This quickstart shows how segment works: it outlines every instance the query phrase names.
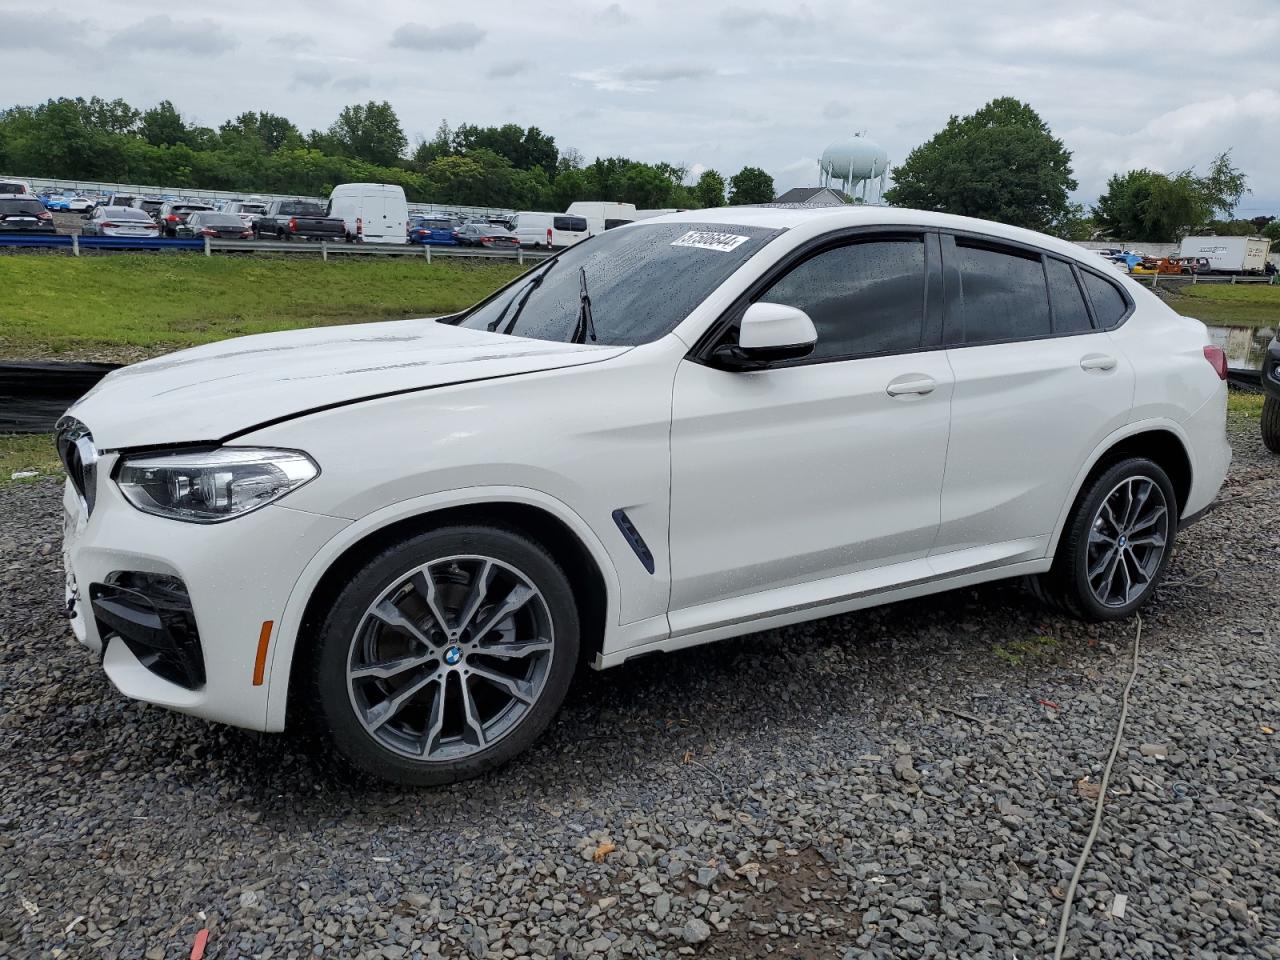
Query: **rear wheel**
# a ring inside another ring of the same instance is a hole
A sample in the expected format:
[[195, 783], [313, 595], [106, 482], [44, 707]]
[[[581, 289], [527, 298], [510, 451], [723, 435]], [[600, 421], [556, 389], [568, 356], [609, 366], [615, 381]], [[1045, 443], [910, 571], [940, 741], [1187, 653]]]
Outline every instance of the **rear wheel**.
[[1264, 444], [1272, 453], [1280, 454], [1280, 398], [1269, 394], [1265, 397], [1261, 417], [1261, 433]]
[[578, 616], [568, 578], [540, 545], [511, 530], [495, 526], [448, 527], [403, 540], [374, 557], [337, 595], [321, 627], [314, 679], [320, 717], [342, 755], [355, 767], [388, 780], [415, 785], [441, 784], [473, 777], [500, 766], [528, 747], [545, 729], [562, 702], [576, 666], [579, 640]]
[[1031, 579], [1032, 592], [1039, 598], [1078, 618], [1088, 620], [1112, 620], [1130, 616], [1151, 598], [1170, 560], [1177, 529], [1177, 500], [1170, 480], [1161, 466], [1145, 458], [1129, 458], [1114, 464], [1092, 479], [1081, 495], [1063, 533], [1051, 571]]

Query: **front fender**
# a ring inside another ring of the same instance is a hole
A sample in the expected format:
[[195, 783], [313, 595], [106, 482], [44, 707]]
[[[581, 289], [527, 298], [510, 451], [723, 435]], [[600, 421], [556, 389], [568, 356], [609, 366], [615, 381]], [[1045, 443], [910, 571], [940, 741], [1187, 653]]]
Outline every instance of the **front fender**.
[[263, 730], [274, 731], [284, 730], [291, 672], [303, 617], [313, 592], [323, 575], [342, 554], [364, 538], [399, 521], [422, 516], [451, 507], [490, 503], [515, 503], [539, 508], [553, 515], [571, 530], [587, 549], [602, 574], [606, 589], [606, 631], [611, 630], [619, 621], [621, 587], [618, 574], [613, 562], [597, 534], [578, 513], [563, 502], [537, 489], [511, 486], [481, 486], [441, 491], [391, 504], [350, 523], [323, 545], [307, 564], [290, 591], [271, 652], [266, 680], [268, 688]]

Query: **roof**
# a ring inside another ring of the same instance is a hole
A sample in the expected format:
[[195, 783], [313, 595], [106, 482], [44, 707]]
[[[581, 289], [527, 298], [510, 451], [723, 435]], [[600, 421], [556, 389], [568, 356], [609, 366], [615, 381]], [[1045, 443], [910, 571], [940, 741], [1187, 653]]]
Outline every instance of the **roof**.
[[826, 205], [841, 205], [846, 202], [842, 193], [827, 187], [800, 187], [792, 188], [776, 198], [773, 202], [778, 203], [800, 203], [809, 204], [820, 203]]
[[683, 211], [636, 223], [681, 222], [752, 226], [780, 229], [811, 225], [821, 231], [853, 227], [906, 227], [937, 228], [980, 233], [993, 238], [1025, 243], [1081, 260], [1088, 252], [1076, 244], [1045, 234], [992, 221], [928, 211], [875, 205], [843, 204], [839, 206], [745, 206]]

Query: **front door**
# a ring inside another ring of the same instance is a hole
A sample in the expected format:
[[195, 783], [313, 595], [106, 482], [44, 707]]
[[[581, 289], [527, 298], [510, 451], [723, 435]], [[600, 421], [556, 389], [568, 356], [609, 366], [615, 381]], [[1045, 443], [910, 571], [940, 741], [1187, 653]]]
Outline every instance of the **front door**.
[[671, 622], [675, 634], [711, 627], [731, 616], [777, 609], [778, 596], [751, 599], [766, 591], [927, 557], [937, 534], [953, 380], [945, 351], [940, 348], [940, 303], [929, 303], [938, 258], [935, 235], [893, 234], [850, 237], [807, 254], [754, 299], [796, 306], [810, 314], [819, 337], [810, 357], [748, 372], [730, 372], [687, 358], [677, 371], [673, 399], [670, 551], [672, 571]]

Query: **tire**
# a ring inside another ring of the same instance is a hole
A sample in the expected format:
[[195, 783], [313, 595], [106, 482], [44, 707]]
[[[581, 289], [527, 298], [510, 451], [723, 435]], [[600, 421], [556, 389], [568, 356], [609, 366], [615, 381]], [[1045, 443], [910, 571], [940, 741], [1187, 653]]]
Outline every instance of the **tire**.
[[[1178, 506], [1175, 492], [1167, 473], [1152, 460], [1134, 457], [1116, 461], [1086, 483], [1067, 522], [1050, 571], [1028, 579], [1032, 594], [1049, 606], [1085, 621], [1118, 620], [1132, 615], [1153, 597], [1172, 556], [1178, 525]], [[1125, 492], [1132, 498], [1126, 508]], [[1126, 521], [1125, 510], [1134, 510]]]
[[1280, 454], [1280, 399], [1273, 395], [1269, 394], [1265, 397], [1261, 415], [1261, 435], [1265, 446], [1273, 453]]
[[[387, 547], [347, 580], [322, 619], [312, 662], [315, 710], [341, 756], [359, 770], [382, 779], [413, 786], [441, 785], [478, 776], [501, 766], [530, 746], [544, 731], [562, 704], [579, 660], [579, 619], [571, 585], [561, 568], [540, 544], [509, 528], [476, 525], [447, 527], [417, 535]], [[449, 631], [471, 624], [456, 638], [440, 628], [439, 610]], [[487, 591], [474, 592], [477, 582], [486, 583]], [[505, 604], [518, 608], [504, 616]], [[422, 598], [434, 596], [434, 608]]]

